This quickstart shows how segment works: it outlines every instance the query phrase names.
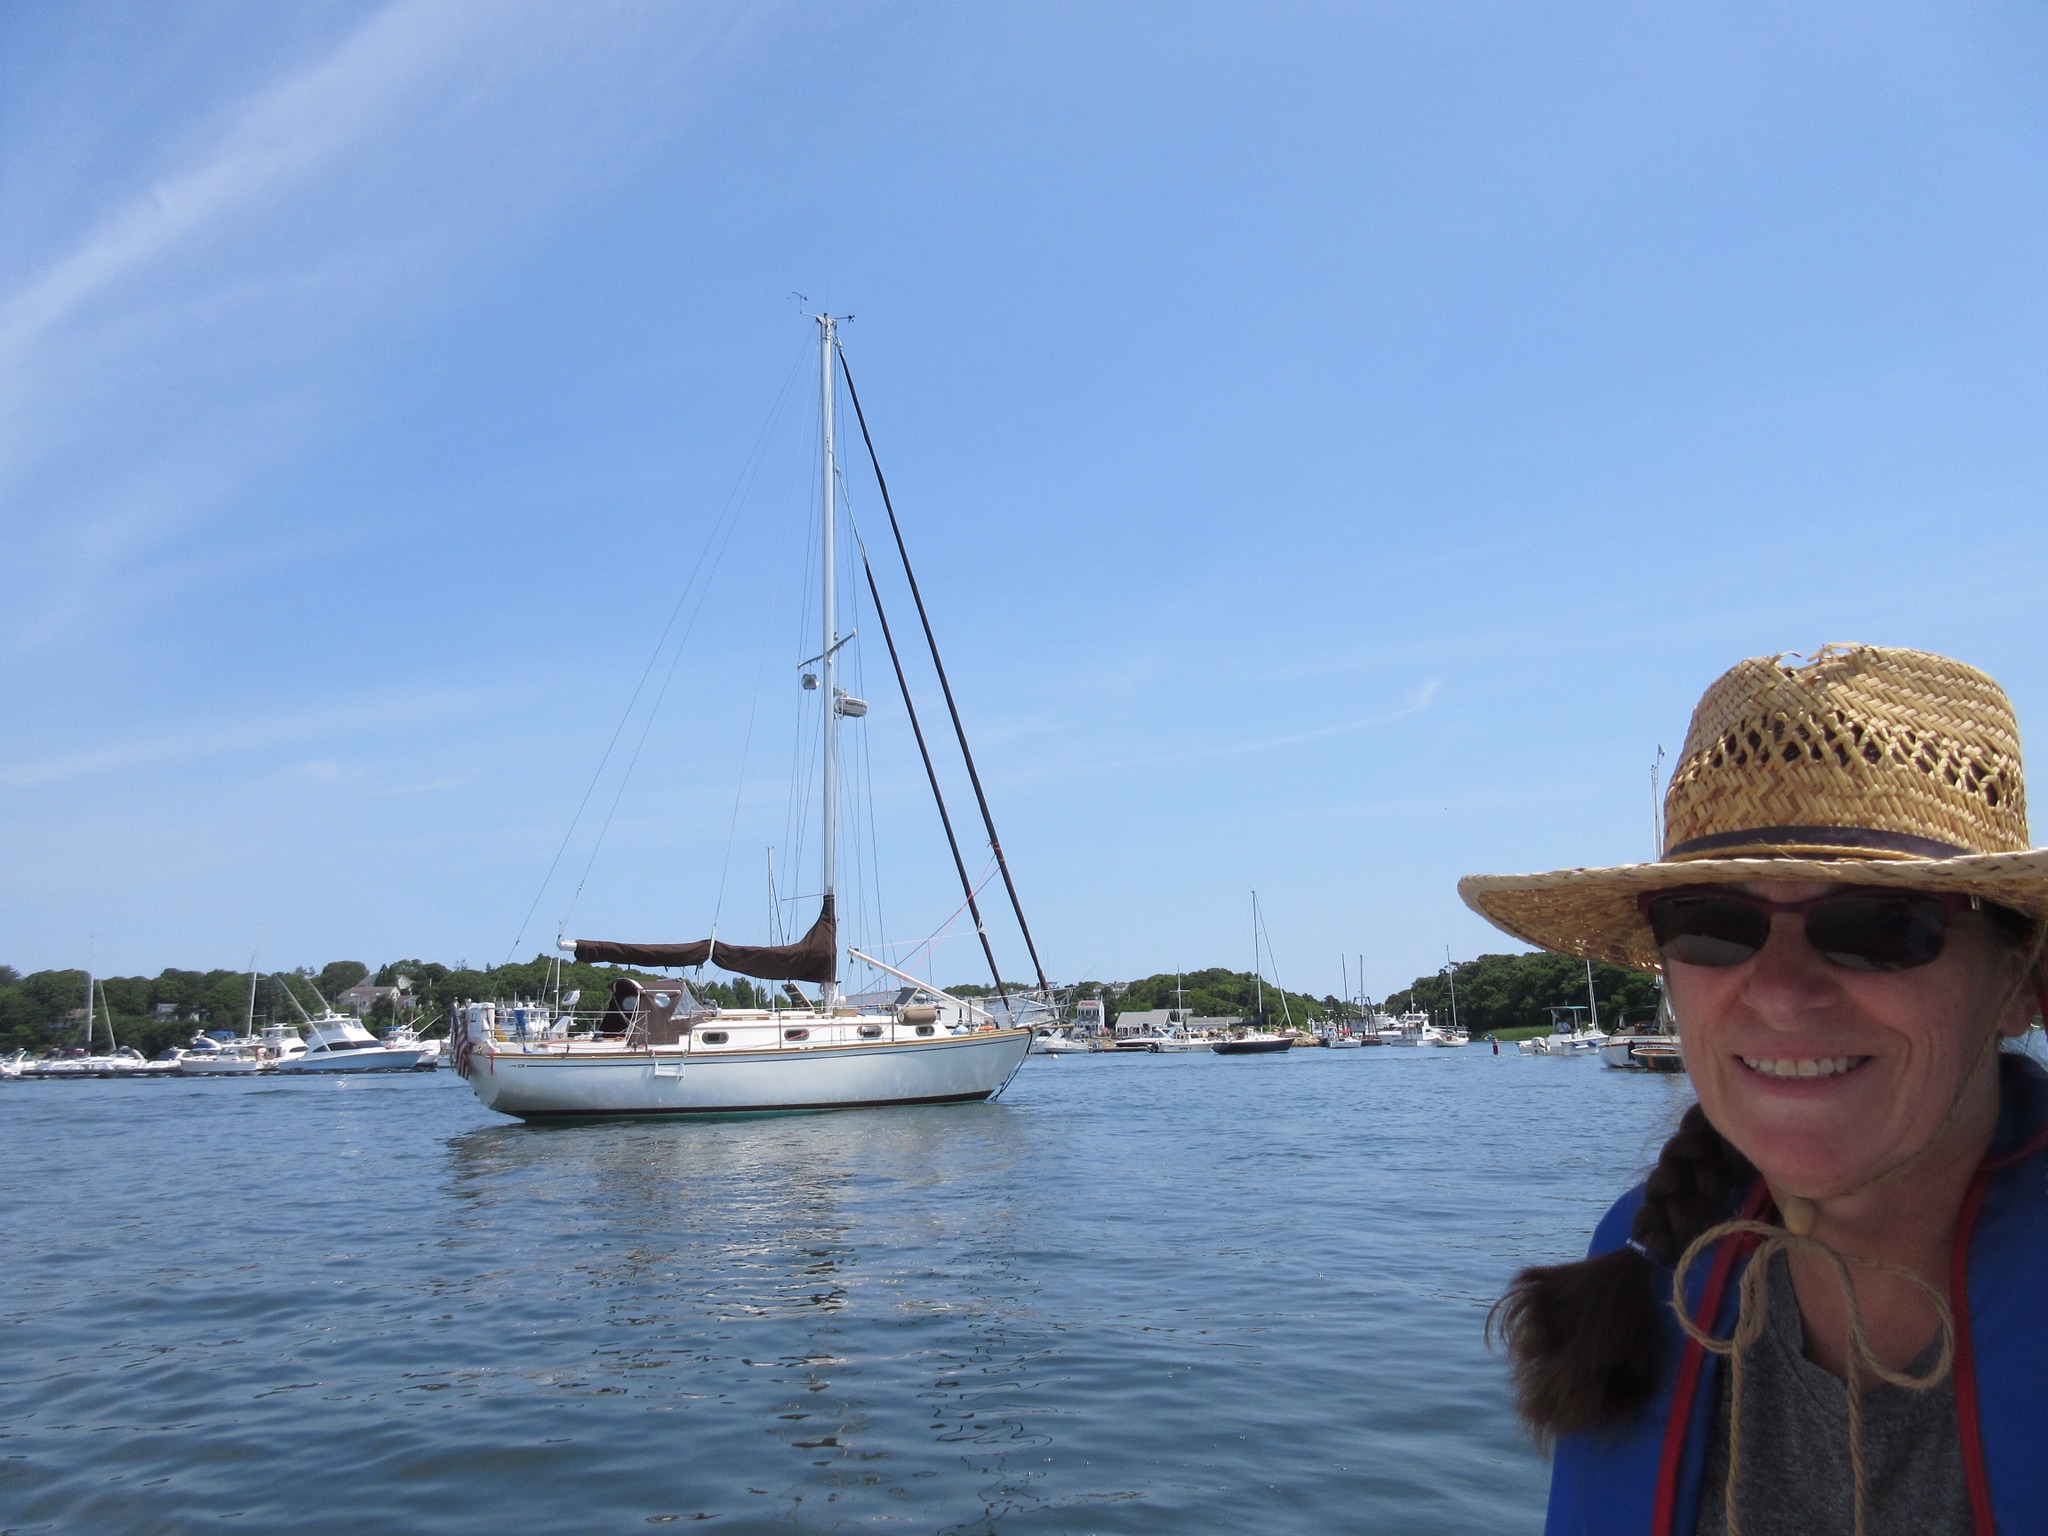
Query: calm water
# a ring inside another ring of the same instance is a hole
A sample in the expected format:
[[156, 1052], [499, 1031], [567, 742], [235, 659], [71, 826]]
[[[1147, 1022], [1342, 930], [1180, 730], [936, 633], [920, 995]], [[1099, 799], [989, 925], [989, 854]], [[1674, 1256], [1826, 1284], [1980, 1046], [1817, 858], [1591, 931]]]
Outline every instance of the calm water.
[[1515, 1265], [1567, 1255], [1677, 1117], [1683, 1085], [1570, 1061], [1464, 1051], [1300, 1051], [1274, 1058], [1031, 1059], [999, 1105], [729, 1122], [530, 1129], [487, 1115], [453, 1074], [350, 1081], [22, 1084], [1, 1086], [0, 1531], [627, 1531], [674, 1522], [734, 1531], [1431, 1533], [1524, 1531], [1539, 1525], [1547, 1472], [1507, 1416], [1501, 1368], [1480, 1341], [1484, 1309]]

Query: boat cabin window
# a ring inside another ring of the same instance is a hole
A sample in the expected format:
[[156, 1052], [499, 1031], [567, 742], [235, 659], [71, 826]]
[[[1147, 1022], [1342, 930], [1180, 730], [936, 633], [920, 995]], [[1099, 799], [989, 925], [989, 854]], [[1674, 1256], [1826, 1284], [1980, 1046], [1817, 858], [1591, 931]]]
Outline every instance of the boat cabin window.
[[729, 1032], [721, 1030], [709, 1030], [701, 1032], [699, 1039], [704, 1043], [715, 1045], [724, 1044], [729, 1041]]
[[802, 1041], [808, 1039], [810, 1032], [808, 1028], [790, 1028], [783, 1031], [783, 1037], [785, 1041]]
[[935, 1032], [934, 1026], [930, 1024], [920, 1024], [914, 1027], [916, 1035], [921, 1036], [932, 1036]]
[[869, 1024], [860, 1026], [858, 1030], [859, 1036], [864, 1039], [876, 1039], [882, 1035], [882, 1028], [878, 1025]]

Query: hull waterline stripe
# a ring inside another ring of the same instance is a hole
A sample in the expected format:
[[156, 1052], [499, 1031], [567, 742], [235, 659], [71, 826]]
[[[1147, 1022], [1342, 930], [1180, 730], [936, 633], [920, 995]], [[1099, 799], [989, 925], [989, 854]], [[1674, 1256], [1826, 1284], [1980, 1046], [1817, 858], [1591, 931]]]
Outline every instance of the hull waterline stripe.
[[855, 1110], [978, 1102], [992, 1098], [997, 1089], [941, 1096], [777, 1105], [665, 1107], [583, 1110], [503, 1110], [497, 1111], [524, 1120], [596, 1120], [629, 1117], [662, 1117], [713, 1116]]

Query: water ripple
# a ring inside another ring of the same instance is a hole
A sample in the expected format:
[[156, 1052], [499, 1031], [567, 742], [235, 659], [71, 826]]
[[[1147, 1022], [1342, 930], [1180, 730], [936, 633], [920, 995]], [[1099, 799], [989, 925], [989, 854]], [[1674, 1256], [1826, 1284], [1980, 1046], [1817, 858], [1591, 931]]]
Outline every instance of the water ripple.
[[1507, 1415], [1501, 1369], [1480, 1343], [1484, 1310], [1517, 1264], [1567, 1255], [1676, 1120], [1683, 1088], [1571, 1062], [1467, 1052], [1298, 1052], [1282, 1058], [1032, 1059], [1001, 1105], [766, 1120], [531, 1129], [494, 1120], [448, 1075], [352, 1083], [10, 1084], [0, 1097], [9, 1179], [0, 1204], [10, 1283], [0, 1301], [0, 1527], [9, 1532], [362, 1531], [636, 1530], [670, 1523], [740, 1532], [1144, 1533], [1193, 1530], [1495, 1532], [1539, 1525], [1546, 1471]]

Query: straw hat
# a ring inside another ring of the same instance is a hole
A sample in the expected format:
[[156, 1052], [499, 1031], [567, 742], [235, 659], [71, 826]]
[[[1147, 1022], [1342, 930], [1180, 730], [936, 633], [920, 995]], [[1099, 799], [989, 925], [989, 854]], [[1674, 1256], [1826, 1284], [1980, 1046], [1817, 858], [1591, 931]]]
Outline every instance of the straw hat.
[[1980, 671], [1944, 657], [1906, 649], [1831, 645], [1807, 661], [1772, 656], [1741, 661], [1702, 696], [1666, 793], [1664, 856], [1653, 863], [1526, 875], [1469, 876], [1458, 887], [1466, 903], [1497, 926], [1532, 945], [1647, 971], [1661, 965], [1636, 899], [1645, 890], [1757, 880], [1822, 881], [1965, 892], [2048, 921], [2048, 850], [2030, 850], [2018, 732], [2010, 703], [2000, 686]]

